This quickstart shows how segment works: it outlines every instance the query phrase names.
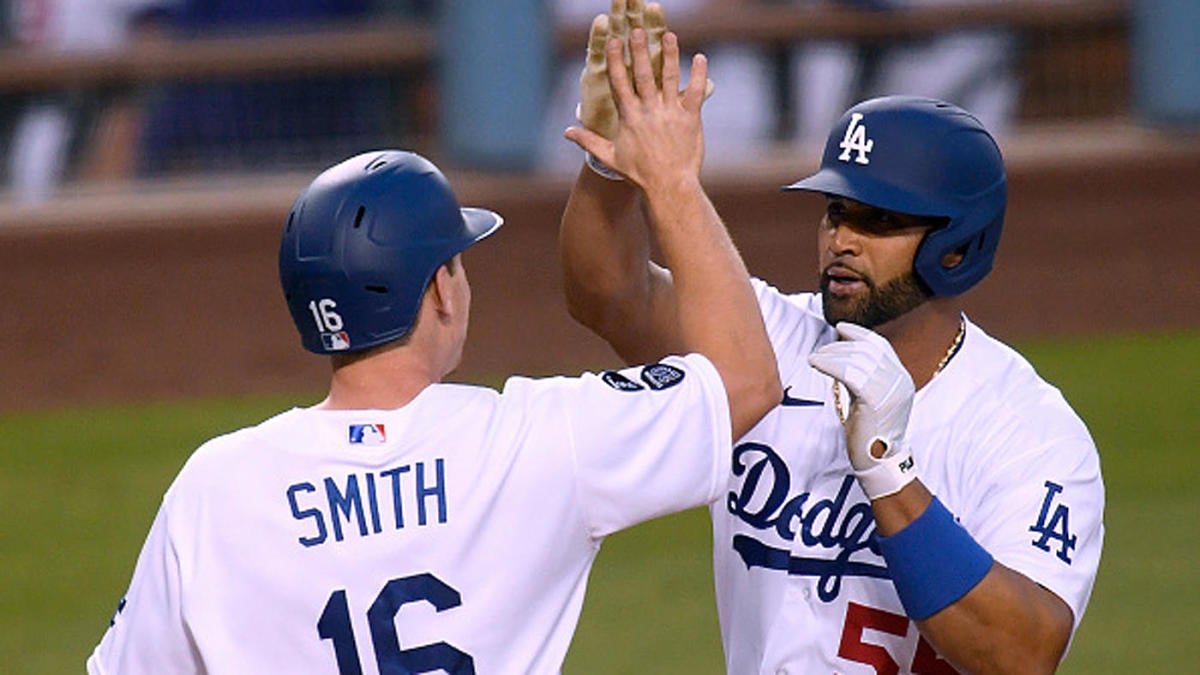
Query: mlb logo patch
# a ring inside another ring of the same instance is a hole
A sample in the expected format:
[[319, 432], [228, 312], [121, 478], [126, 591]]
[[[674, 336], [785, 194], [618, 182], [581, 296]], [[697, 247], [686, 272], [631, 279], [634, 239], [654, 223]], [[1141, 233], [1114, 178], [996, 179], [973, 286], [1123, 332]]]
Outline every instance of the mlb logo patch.
[[322, 333], [321, 337], [324, 347], [328, 351], [344, 351], [350, 348], [349, 334], [343, 331], [335, 333]]
[[354, 424], [349, 426], [349, 442], [352, 444], [359, 444], [373, 446], [378, 446], [386, 444], [386, 433], [384, 424]]

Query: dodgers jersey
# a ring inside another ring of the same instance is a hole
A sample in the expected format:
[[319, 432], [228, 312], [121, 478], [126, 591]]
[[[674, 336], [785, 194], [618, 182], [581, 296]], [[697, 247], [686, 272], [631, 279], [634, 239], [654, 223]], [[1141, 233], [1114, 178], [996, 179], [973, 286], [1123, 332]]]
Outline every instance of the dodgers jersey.
[[209, 441], [194, 453], [169, 488], [139, 557], [127, 595], [87, 666], [90, 674], [232, 673], [330, 673], [424, 672], [521, 674], [559, 672], [580, 613], [588, 574], [604, 535], [652, 518], [709, 503], [723, 492], [731, 432], [726, 394], [716, 369], [700, 354], [651, 365], [572, 378], [509, 378], [501, 393], [472, 385], [434, 384], [398, 410], [340, 411], [294, 408], [265, 422]]
[[[872, 536], [875, 530], [871, 506], [851, 472], [842, 425], [834, 408], [831, 379], [808, 365], [807, 354], [837, 337], [824, 320], [819, 294], [786, 295], [756, 279], [755, 288], [778, 360], [785, 400], [734, 446], [727, 494], [711, 506], [714, 526], [714, 562], [720, 623], [729, 673], [862, 674], [890, 672], [953, 673], [906, 616]], [[1104, 494], [1098, 455], [1087, 428], [1056, 389], [1045, 382], [1020, 355], [964, 319], [967, 331], [959, 351], [941, 372], [915, 394], [907, 435], [922, 481], [996, 560], [1049, 589], [1071, 606], [1076, 627], [1085, 610], [1097, 570], [1102, 546]]]

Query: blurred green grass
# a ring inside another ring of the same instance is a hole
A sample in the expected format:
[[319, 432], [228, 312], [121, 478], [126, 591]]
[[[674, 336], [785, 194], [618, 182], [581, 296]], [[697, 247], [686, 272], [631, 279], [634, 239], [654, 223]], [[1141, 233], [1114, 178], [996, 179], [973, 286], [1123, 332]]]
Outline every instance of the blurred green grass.
[[[319, 397], [311, 395], [131, 405], [1, 415], [0, 491], [4, 516], [0, 542], [0, 671], [12, 675], [80, 672], [126, 586], [137, 554], [165, 488], [193, 448], [211, 436], [255, 422], [292, 405], [308, 405]], [[1092, 602], [1061, 673], [1188, 672], [1200, 659], [1200, 642], [1191, 635], [1200, 616], [1200, 484], [1200, 397], [1200, 331], [1173, 334], [1023, 342], [1017, 345], [1044, 375], [1060, 387], [1091, 428], [1099, 446], [1108, 491], [1106, 547]], [[722, 661], [712, 589], [707, 512], [696, 509], [619, 533], [605, 542], [594, 571], [579, 631], [564, 670], [568, 673], [721, 673]]]

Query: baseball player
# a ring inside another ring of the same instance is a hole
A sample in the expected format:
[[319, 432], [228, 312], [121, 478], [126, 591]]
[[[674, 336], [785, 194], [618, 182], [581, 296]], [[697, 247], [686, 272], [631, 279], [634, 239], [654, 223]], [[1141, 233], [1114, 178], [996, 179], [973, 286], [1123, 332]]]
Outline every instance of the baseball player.
[[647, 365], [571, 378], [509, 378], [502, 391], [440, 382], [459, 362], [468, 323], [470, 291], [460, 252], [498, 230], [502, 218], [488, 209], [461, 208], [438, 168], [413, 153], [386, 150], [356, 156], [325, 171], [298, 197], [284, 226], [279, 262], [283, 291], [306, 350], [331, 356], [333, 371], [328, 397], [315, 407], [291, 409], [260, 424], [211, 440], [194, 453], [167, 492], [112, 624], [87, 663], [89, 673], [551, 673], [559, 671], [579, 615], [590, 566], [605, 535], [656, 516], [710, 503], [723, 493], [729, 444], [776, 404], [782, 392], [773, 355], [745, 269], [699, 183], [704, 60], [697, 57], [687, 89], [679, 95], [678, 46], [670, 35], [664, 39], [663, 91], [654, 86], [645, 40], [634, 52], [633, 84], [615, 51], [612, 90], [622, 113], [619, 144], [605, 146], [607, 163], [646, 193], [650, 220], [679, 283], [678, 325], [685, 350]]
[[[785, 188], [824, 195], [826, 213], [817, 227], [819, 292], [787, 294], [756, 278], [752, 281], [778, 360], [784, 394], [779, 405], [732, 448], [723, 499], [712, 506], [717, 601], [728, 673], [1034, 673], [1055, 671], [1087, 606], [1102, 549], [1104, 493], [1097, 451], [1087, 429], [1063, 398], [1017, 353], [989, 335], [964, 314], [962, 294], [989, 274], [999, 239], [1007, 200], [1005, 167], [995, 140], [971, 114], [947, 102], [896, 95], [862, 102], [848, 110], [829, 134], [818, 172]], [[680, 280], [648, 258], [650, 234], [641, 222], [639, 186], [603, 174], [582, 168], [564, 215], [561, 237], [566, 289], [572, 315], [594, 330], [631, 364], [678, 350], [680, 334], [669, 318], [679, 301]], [[599, 89], [582, 88], [582, 123], [609, 105]]]

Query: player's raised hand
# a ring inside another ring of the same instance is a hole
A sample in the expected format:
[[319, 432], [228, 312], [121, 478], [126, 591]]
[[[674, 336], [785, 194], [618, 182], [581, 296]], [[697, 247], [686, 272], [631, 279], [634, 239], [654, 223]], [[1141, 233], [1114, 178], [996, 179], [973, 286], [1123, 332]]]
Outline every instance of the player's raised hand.
[[905, 438], [915, 388], [910, 376], [887, 340], [869, 329], [842, 321], [836, 327], [841, 340], [816, 349], [808, 358], [813, 367], [835, 379], [849, 391], [850, 405], [845, 420], [849, 459], [867, 496], [873, 499], [897, 492], [917, 476]]
[[698, 176], [703, 159], [704, 145], [700, 113], [707, 82], [707, 60], [701, 53], [694, 57], [688, 87], [682, 92], [677, 91], [680, 79], [678, 39], [669, 31], [663, 35], [663, 65], [661, 86], [656, 82], [650, 58], [647, 31], [636, 27], [631, 33], [632, 79], [622, 66], [623, 46], [619, 39], [611, 38], [606, 45], [609, 83], [618, 112], [619, 124], [612, 140], [589, 129], [574, 127], [568, 129], [566, 135], [610, 168], [629, 178], [647, 191], [658, 183]]
[[[611, 37], [619, 40], [623, 46], [623, 63], [628, 74], [632, 79], [632, 52], [628, 44], [632, 30], [642, 28], [646, 31], [651, 67], [657, 84], [662, 84], [663, 50], [663, 37], [667, 30], [665, 12], [659, 3], [644, 4], [643, 0], [612, 0], [609, 13], [595, 16], [589, 32], [587, 58], [580, 79], [580, 102], [575, 115], [583, 126], [611, 140], [616, 132], [617, 114], [608, 79], [607, 43]], [[713, 83], [709, 80], [706, 84], [706, 98], [713, 92]]]
[[645, 7], [642, 0], [612, 0], [609, 14], [595, 16], [589, 34], [587, 58], [580, 80], [580, 102], [576, 117], [584, 126], [611, 140], [615, 134], [617, 125], [617, 114], [608, 79], [608, 63], [606, 49], [609, 40], [615, 38], [623, 44], [623, 64], [628, 74], [632, 75], [632, 55], [628, 47], [631, 30], [635, 28], [645, 28], [649, 35], [651, 54], [658, 53], [656, 80], [661, 81], [661, 38], [666, 28], [665, 16], [660, 5], [653, 3], [650, 8]]
[[610, 140], [615, 135], [618, 122], [616, 107], [612, 97], [609, 85], [606, 46], [610, 36], [610, 19], [608, 15], [602, 14], [595, 17], [590, 28], [587, 58], [580, 80], [580, 101], [576, 114], [577, 120], [587, 128]]

